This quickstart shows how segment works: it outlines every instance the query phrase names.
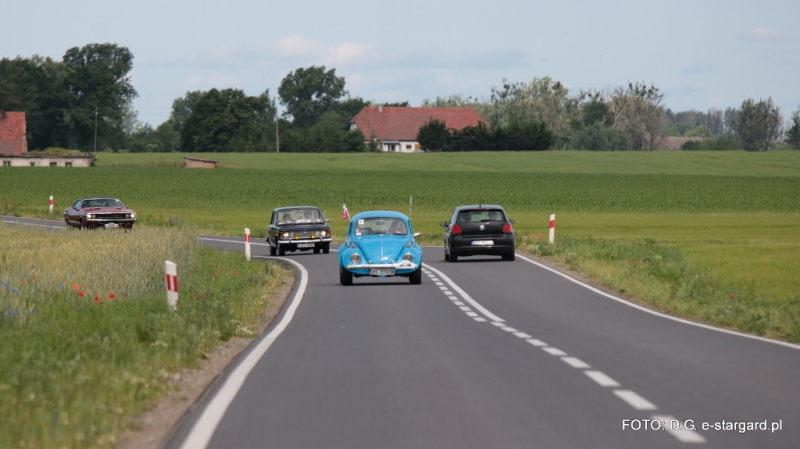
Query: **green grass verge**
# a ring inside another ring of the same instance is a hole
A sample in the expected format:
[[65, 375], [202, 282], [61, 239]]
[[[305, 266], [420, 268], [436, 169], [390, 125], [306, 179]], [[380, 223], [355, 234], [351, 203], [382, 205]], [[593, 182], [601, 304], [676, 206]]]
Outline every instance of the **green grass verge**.
[[[265, 273], [264, 263], [248, 263], [240, 253], [226, 254], [199, 246], [192, 229], [139, 229], [134, 232], [78, 232], [60, 233], [0, 225], [0, 342], [0, 442], [2, 447], [113, 447], [121, 430], [132, 424], [130, 419], [172, 388], [173, 373], [196, 364], [200, 356], [233, 336], [250, 337], [260, 323], [270, 295], [283, 276]], [[177, 262], [180, 282], [180, 301], [177, 313], [170, 312], [165, 303], [164, 260]]]

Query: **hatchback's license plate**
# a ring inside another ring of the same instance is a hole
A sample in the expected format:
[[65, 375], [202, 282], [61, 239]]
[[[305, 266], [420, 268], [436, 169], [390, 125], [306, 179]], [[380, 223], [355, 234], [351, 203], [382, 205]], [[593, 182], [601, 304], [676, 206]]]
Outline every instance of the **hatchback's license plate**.
[[494, 244], [493, 240], [475, 240], [470, 243], [474, 246], [490, 246], [494, 245]]
[[106, 228], [117, 228], [120, 226], [116, 223], [108, 223], [103, 226]]
[[316, 245], [313, 243], [298, 243], [297, 246], [299, 248], [312, 248]]
[[393, 269], [371, 269], [370, 272], [371, 275], [395, 275], [395, 270]]

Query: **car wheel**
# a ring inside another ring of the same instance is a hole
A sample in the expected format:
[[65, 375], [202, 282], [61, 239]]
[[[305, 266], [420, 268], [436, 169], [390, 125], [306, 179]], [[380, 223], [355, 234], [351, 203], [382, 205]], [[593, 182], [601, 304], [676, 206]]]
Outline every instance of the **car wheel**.
[[448, 261], [450, 260], [450, 256], [446, 248], [444, 250], [444, 261]]
[[320, 248], [314, 248], [313, 251], [314, 254], [319, 254], [320, 252]]
[[420, 267], [415, 271], [410, 274], [409, 279], [411, 284], [414, 285], [420, 285], [422, 280], [422, 275], [421, 264]]
[[285, 254], [285, 249], [282, 247], [281, 246], [279, 242], [277, 245], [277, 252], [279, 256], [284, 256]]
[[458, 256], [451, 251], [451, 252], [449, 256], [449, 261], [452, 262], [457, 262], [458, 260]]
[[503, 254], [503, 259], [507, 261], [514, 261], [515, 259], [515, 252], [511, 252], [504, 255]]
[[330, 245], [329, 243], [325, 243], [327, 244], [323, 245], [322, 250], [323, 254], [329, 254], [330, 250]]
[[353, 274], [346, 270], [340, 264], [340, 283], [345, 286], [349, 286], [353, 284]]
[[269, 252], [270, 256], [275, 256], [277, 252], [275, 245], [274, 247], [268, 240], [269, 248]]

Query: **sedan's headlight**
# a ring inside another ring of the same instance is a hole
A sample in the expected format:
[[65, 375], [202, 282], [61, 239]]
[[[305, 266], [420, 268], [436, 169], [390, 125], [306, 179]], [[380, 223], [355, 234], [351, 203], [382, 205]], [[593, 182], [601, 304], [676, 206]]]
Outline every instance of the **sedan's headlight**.
[[350, 260], [351, 264], [359, 264], [361, 261], [361, 256], [357, 253], [355, 253], [350, 256]]
[[403, 256], [403, 260], [407, 261], [412, 262], [414, 261], [414, 257], [411, 253], [407, 253]]
[[327, 231], [325, 230], [321, 230], [319, 233], [320, 237], [325, 238], [323, 237], [327, 237]]
[[283, 232], [281, 235], [282, 238], [285, 239], [289, 239], [290, 237], [290, 233], [288, 232]]

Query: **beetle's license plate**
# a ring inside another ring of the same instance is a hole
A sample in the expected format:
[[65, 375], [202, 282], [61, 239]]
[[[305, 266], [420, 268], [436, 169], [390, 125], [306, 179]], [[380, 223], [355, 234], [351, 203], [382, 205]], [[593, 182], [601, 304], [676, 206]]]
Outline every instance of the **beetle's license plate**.
[[371, 275], [395, 275], [395, 270], [393, 269], [371, 269], [370, 272]]
[[297, 246], [299, 248], [312, 248], [316, 245], [313, 243], [298, 243]]
[[476, 240], [471, 242], [471, 245], [476, 246], [490, 246], [494, 245], [494, 244], [493, 240]]
[[103, 226], [106, 228], [117, 228], [120, 226], [116, 223], [108, 223]]

